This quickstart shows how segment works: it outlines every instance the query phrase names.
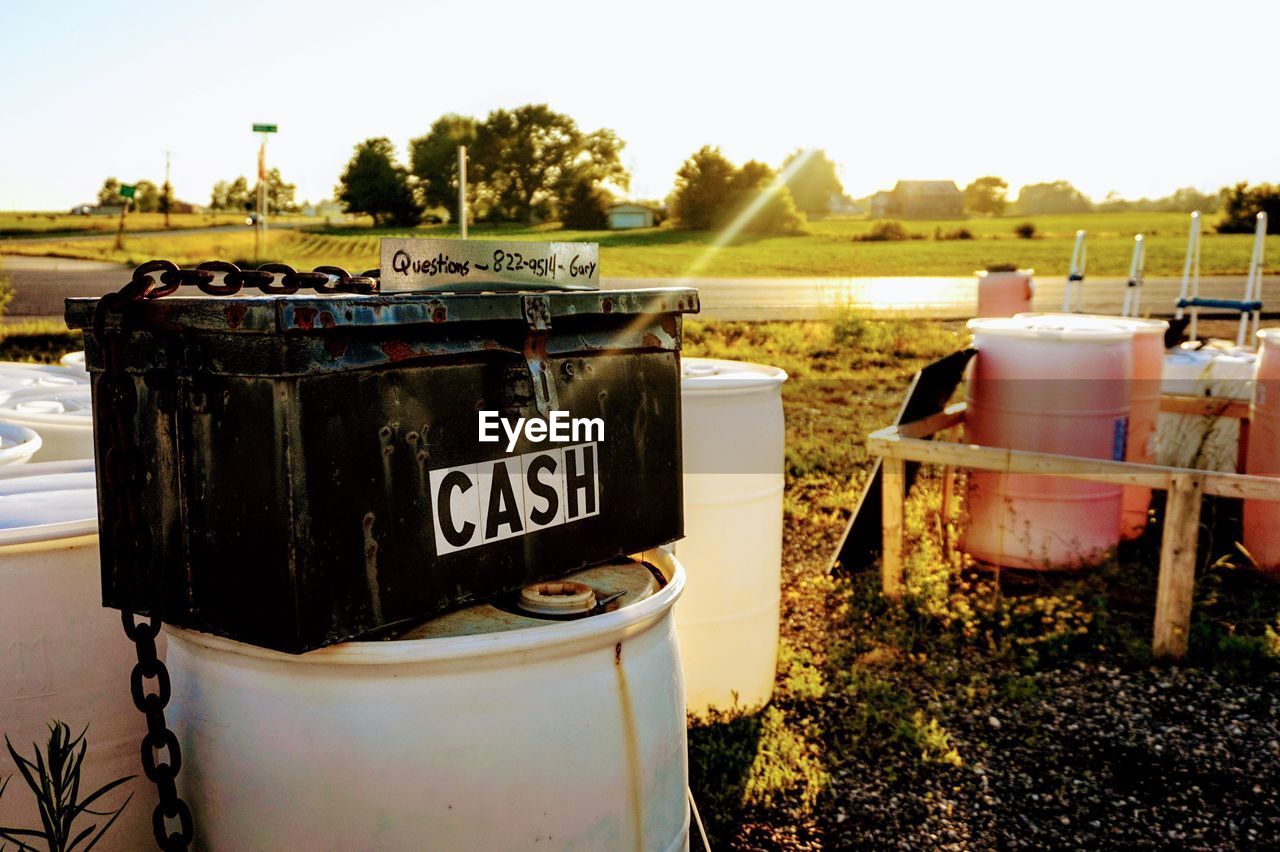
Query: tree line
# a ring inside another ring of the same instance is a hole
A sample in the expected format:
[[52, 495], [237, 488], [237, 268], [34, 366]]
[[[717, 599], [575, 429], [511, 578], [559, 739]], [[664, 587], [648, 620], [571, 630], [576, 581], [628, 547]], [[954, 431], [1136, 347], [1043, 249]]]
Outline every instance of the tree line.
[[410, 225], [418, 223], [428, 209], [442, 210], [453, 221], [458, 220], [458, 146], [467, 146], [467, 204], [472, 216], [481, 221], [529, 223], [557, 218], [568, 227], [591, 229], [606, 227], [611, 190], [627, 191], [630, 177], [620, 160], [623, 143], [610, 129], [583, 130], [572, 117], [553, 111], [546, 104], [531, 104], [516, 108], [492, 110], [483, 120], [451, 113], [438, 118], [424, 135], [410, 140], [408, 166], [398, 162], [393, 144], [384, 136], [359, 143], [334, 192], [349, 212], [368, 214], [379, 224]]
[[1229, 189], [1224, 189], [1216, 193], [1202, 193], [1191, 187], [1182, 188], [1163, 198], [1128, 200], [1111, 191], [1101, 202], [1095, 202], [1067, 181], [1062, 180], [1024, 185], [1014, 200], [1008, 199], [1008, 184], [998, 176], [986, 176], [975, 179], [963, 189], [966, 212], [977, 215], [1041, 215], [1098, 212], [1216, 212]]
[[[439, 116], [422, 136], [410, 139], [407, 164], [400, 161], [391, 140], [381, 136], [358, 143], [335, 188], [335, 198], [350, 213], [369, 215], [380, 226], [414, 226], [423, 221], [458, 221], [458, 146], [467, 147], [467, 208], [473, 221], [530, 223], [557, 220], [569, 229], [596, 230], [608, 227], [608, 210], [616, 195], [628, 191], [631, 178], [620, 159], [625, 144], [611, 128], [584, 129], [571, 117], [540, 103], [494, 110], [482, 119], [453, 113]], [[733, 229], [754, 234], [802, 234], [809, 218], [856, 208], [843, 189], [836, 164], [820, 149], [795, 150], [776, 168], [754, 159], [736, 166], [716, 146], [699, 147], [679, 168], [666, 202], [648, 202], [659, 220], [668, 215], [676, 227], [699, 230]], [[1163, 198], [1127, 200], [1113, 192], [1097, 203], [1065, 180], [1024, 185], [1012, 200], [1006, 180], [990, 175], [977, 178], [962, 189], [965, 212], [978, 216], [1066, 214], [1092, 212], [1225, 211], [1219, 230], [1250, 230], [1257, 211], [1268, 210], [1274, 228], [1280, 229], [1280, 187], [1239, 185], [1208, 194], [1187, 186]], [[214, 184], [209, 205], [211, 210], [256, 210], [257, 189], [243, 176]], [[295, 188], [273, 167], [264, 181], [269, 213], [296, 212]], [[166, 195], [153, 182], [137, 181], [136, 209], [146, 212], [163, 210]], [[120, 204], [119, 180], [108, 177], [98, 195], [99, 205]]]
[[[537, 103], [512, 109], [497, 109], [481, 120], [457, 114], [441, 115], [423, 136], [410, 140], [408, 165], [400, 163], [390, 140], [382, 136], [360, 142], [340, 178], [334, 194], [348, 211], [370, 215], [378, 225], [416, 225], [428, 210], [440, 210], [452, 221], [458, 220], [458, 145], [467, 146], [467, 206], [477, 221], [530, 223], [557, 219], [567, 228], [589, 230], [605, 228], [614, 193], [629, 189], [629, 175], [620, 160], [624, 142], [611, 129], [582, 130], [574, 119]], [[692, 228], [721, 227], [755, 203], [745, 231], [793, 234], [803, 227], [805, 216], [824, 213], [834, 197], [844, 196], [834, 165], [822, 152], [796, 152], [782, 164], [781, 173], [753, 159], [739, 167], [729, 162], [717, 148], [707, 146], [694, 153], [677, 173], [675, 189], [666, 203], [677, 226]]]

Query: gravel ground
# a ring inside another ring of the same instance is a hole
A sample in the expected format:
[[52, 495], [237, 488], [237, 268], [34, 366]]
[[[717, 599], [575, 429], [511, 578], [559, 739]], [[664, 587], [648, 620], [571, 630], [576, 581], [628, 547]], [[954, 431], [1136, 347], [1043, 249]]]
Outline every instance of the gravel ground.
[[904, 754], [891, 776], [873, 767], [844, 769], [834, 780], [832, 800], [822, 817], [826, 848], [1100, 848], [1104, 847], [1275, 848], [1280, 845], [1280, 675], [1249, 683], [1227, 683], [1207, 669], [1154, 668], [1126, 671], [1102, 662], [1075, 661], [1068, 668], [1031, 675], [1040, 692], [1034, 700], [966, 705], [967, 714], [942, 718], [959, 752], [975, 756], [960, 769], [915, 763]]

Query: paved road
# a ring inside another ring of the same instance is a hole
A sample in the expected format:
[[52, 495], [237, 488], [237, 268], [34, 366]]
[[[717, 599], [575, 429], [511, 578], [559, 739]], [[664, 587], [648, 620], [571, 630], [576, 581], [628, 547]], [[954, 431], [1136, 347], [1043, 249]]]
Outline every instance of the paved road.
[[[872, 313], [953, 319], [972, 317], [976, 311], [976, 280], [971, 277], [957, 278], [850, 278], [699, 279], [689, 282], [660, 279], [604, 278], [603, 287], [610, 289], [688, 284], [700, 290], [704, 318], [745, 320], [822, 318], [844, 305]], [[71, 296], [96, 296], [120, 287], [129, 277], [129, 268], [103, 262], [37, 257], [7, 256], [0, 259], [0, 264], [16, 288], [7, 317], [61, 317], [64, 299]], [[1103, 313], [1119, 313], [1125, 289], [1123, 279], [1093, 279], [1086, 283], [1085, 310]], [[1143, 305], [1152, 315], [1170, 315], [1180, 282], [1173, 278], [1149, 278], [1143, 293]], [[1226, 276], [1204, 279], [1200, 293], [1206, 297], [1241, 298], [1245, 278]], [[1065, 282], [1055, 278], [1037, 280], [1034, 308], [1041, 310], [1059, 310]]]
[[[948, 319], [970, 318], [977, 314], [977, 286], [975, 277], [893, 278], [802, 278], [734, 279], [704, 278], [686, 282], [662, 281], [663, 285], [680, 283], [699, 288], [704, 315], [709, 318], [746, 320], [822, 318], [843, 307], [879, 314]], [[1084, 310], [1098, 313], [1119, 314], [1123, 305], [1125, 279], [1093, 279], [1086, 282]], [[1180, 287], [1180, 278], [1155, 278], [1147, 280], [1142, 295], [1143, 312], [1158, 316], [1172, 315]], [[1061, 278], [1043, 278], [1036, 281], [1033, 308], [1052, 312], [1061, 308], [1066, 282]], [[1201, 297], [1240, 299], [1244, 295], [1244, 276], [1221, 276], [1201, 280]], [[655, 279], [611, 279], [602, 282], [608, 288], [655, 286]]]

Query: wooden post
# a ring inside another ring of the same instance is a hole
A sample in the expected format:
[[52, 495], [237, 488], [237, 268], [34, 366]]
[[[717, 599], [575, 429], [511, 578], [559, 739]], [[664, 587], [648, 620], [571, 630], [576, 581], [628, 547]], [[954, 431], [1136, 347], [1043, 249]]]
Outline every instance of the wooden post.
[[904, 460], [894, 456], [885, 456], [882, 461], [881, 472], [883, 537], [882, 544], [882, 592], [885, 597], [894, 601], [901, 600], [904, 581], [903, 536], [906, 473]]
[[123, 239], [126, 218], [132, 198], [127, 196], [124, 200], [124, 205], [121, 212], [114, 248], [117, 250], [123, 250]]
[[1171, 475], [1164, 518], [1155, 615], [1153, 653], [1158, 658], [1177, 660], [1186, 655], [1195, 580], [1195, 565], [1203, 488], [1201, 475], [1179, 473]]
[[940, 517], [942, 539], [945, 553], [950, 555], [951, 549], [950, 528], [952, 520], [952, 508], [955, 480], [955, 468], [948, 466], [944, 466], [942, 474]]

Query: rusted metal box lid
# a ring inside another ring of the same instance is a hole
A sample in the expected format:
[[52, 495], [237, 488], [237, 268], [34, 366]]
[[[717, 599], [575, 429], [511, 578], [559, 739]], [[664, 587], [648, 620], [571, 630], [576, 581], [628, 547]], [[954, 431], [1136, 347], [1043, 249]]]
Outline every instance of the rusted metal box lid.
[[[67, 324], [85, 331], [86, 364], [93, 377], [104, 605], [160, 616], [171, 623], [293, 653], [373, 634], [590, 565], [672, 541], [682, 536], [679, 364], [683, 313], [698, 311], [697, 292], [686, 287], [649, 290], [474, 294], [291, 295], [141, 298], [107, 312], [95, 331], [96, 298], [67, 300]], [[540, 440], [536, 430], [480, 441], [481, 412], [506, 421], [570, 421], [562, 443]]]

